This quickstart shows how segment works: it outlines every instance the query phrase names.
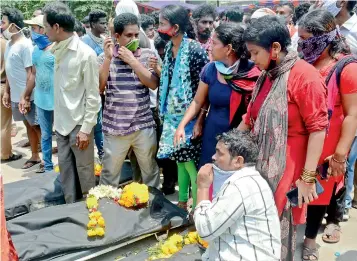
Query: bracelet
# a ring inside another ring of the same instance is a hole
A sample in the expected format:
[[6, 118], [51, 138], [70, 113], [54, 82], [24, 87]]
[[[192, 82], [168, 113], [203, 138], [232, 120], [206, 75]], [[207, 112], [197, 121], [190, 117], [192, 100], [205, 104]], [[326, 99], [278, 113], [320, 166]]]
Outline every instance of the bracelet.
[[309, 184], [314, 183], [316, 182], [316, 178], [317, 174], [316, 171], [311, 171], [304, 169], [303, 169], [300, 179], [304, 181], [304, 182]]
[[342, 163], [346, 163], [346, 159], [345, 157], [344, 161], [339, 161], [334, 158], [334, 156], [332, 156], [332, 160], [337, 163], [344, 164]]
[[201, 108], [200, 110], [207, 113], [209, 111], [207, 109]]

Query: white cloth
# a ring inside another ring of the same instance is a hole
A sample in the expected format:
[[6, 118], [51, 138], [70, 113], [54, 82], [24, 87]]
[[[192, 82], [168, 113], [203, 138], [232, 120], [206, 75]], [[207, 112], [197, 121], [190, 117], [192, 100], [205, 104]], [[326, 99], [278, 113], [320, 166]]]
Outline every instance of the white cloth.
[[[291, 48], [295, 51], [297, 51], [298, 47], [298, 43], [299, 37], [298, 32], [297, 30], [291, 38]], [[296, 29], [298, 30], [298, 25], [296, 25]]]
[[139, 12], [138, 8], [136, 4], [133, 0], [121, 0], [117, 5], [115, 11], [117, 16], [124, 13], [130, 13], [135, 15], [139, 17]]
[[202, 260], [240, 260], [245, 261], [258, 260], [271, 261], [280, 260], [281, 254], [281, 243], [280, 224], [277, 210], [272, 192], [268, 184], [255, 169], [255, 167], [245, 167], [237, 172], [225, 181], [216, 197], [211, 202], [207, 200], [201, 202], [196, 206], [194, 214], [195, 227], [202, 239], [208, 241], [209, 245], [207, 251], [202, 255]]
[[54, 78], [54, 93], [55, 97], [54, 112], [54, 129], [63, 136], [67, 136], [77, 125], [82, 125], [80, 131], [89, 134], [92, 130], [97, 121], [97, 117], [101, 104], [101, 100], [99, 94], [99, 67], [96, 54], [90, 47], [81, 41], [77, 35], [74, 35], [72, 40], [67, 47], [69, 50], [63, 56], [55, 71]]
[[346, 40], [350, 47], [351, 51], [354, 55], [357, 55], [357, 15], [355, 14], [341, 26], [340, 29], [342, 35], [345, 36]]
[[[12, 41], [8, 41], [6, 45], [5, 53], [4, 54], [6, 75], [10, 86], [10, 98], [12, 102], [19, 103], [22, 95], [26, 87], [27, 79], [27, 75], [26, 68], [33, 66], [32, 60], [32, 56], [33, 48], [32, 41], [23, 36], [19, 40], [14, 43]], [[33, 91], [30, 100], [33, 100]]]

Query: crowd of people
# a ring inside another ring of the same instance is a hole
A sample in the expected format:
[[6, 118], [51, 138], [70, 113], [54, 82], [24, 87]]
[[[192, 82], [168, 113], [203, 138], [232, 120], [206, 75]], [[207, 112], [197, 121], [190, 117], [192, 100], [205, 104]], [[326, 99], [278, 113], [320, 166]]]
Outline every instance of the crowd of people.
[[[42, 9], [36, 10], [30, 20], [25, 20], [20, 10], [9, 8], [2, 9], [1, 66], [1, 163], [19, 160], [23, 156], [12, 153], [11, 140], [12, 120], [25, 123], [32, 154], [23, 169], [39, 164], [39, 172], [53, 171], [52, 152], [52, 133], [55, 129], [61, 182], [66, 203], [76, 202], [95, 185], [94, 166], [96, 159], [103, 166], [99, 183], [118, 187], [124, 161], [129, 158], [133, 171], [133, 180], [160, 189], [160, 172], [163, 176], [162, 193], [172, 195], [178, 182], [178, 206], [187, 211], [201, 237], [211, 243], [202, 260], [293, 260], [296, 244], [296, 226], [307, 223], [302, 260], [319, 260], [316, 238], [325, 214], [327, 223], [322, 239], [330, 244], [339, 242], [341, 234], [340, 222], [348, 220], [350, 207], [357, 208], [357, 177], [354, 173], [357, 154], [357, 16], [354, 12], [356, 1], [317, 1], [296, 6], [286, 2], [273, 10], [265, 8], [243, 12], [237, 5], [218, 14], [215, 7], [205, 4], [197, 6], [192, 12], [179, 5], [168, 5], [153, 13], [141, 14], [133, 0], [121, 0], [116, 7], [116, 17], [110, 17], [101, 10], [93, 10], [80, 23], [62, 2], [49, 3]], [[297, 187], [296, 202], [286, 194]], [[26, 25], [31, 27], [30, 40], [26, 35]], [[94, 152], [94, 144], [97, 149], [97, 158]]]

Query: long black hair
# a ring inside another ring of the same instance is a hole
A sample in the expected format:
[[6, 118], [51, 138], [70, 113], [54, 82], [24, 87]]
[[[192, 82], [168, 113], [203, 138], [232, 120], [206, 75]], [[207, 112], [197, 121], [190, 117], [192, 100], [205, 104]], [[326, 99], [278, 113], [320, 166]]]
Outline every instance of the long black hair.
[[248, 60], [249, 58], [249, 54], [246, 48], [246, 47], [245, 43], [243, 39], [244, 29], [241, 27], [236, 25], [236, 24], [231, 23], [227, 22], [229, 23], [223, 23], [218, 26], [215, 31], [216, 35], [217, 33], [217, 38], [225, 45], [231, 44], [234, 51], [237, 57], [242, 60]]
[[[330, 32], [336, 29], [337, 27], [334, 16], [329, 12], [322, 9], [316, 9], [304, 15], [299, 22], [299, 28], [303, 29], [307, 32], [312, 34], [315, 36], [319, 36]], [[335, 38], [330, 44], [329, 55], [334, 58], [336, 54], [350, 54], [350, 50], [343, 37], [339, 32]]]
[[195, 36], [194, 29], [190, 19], [188, 11], [183, 7], [178, 5], [168, 5], [163, 8], [162, 8], [160, 12], [161, 16], [169, 22], [172, 26], [176, 24], [179, 26], [179, 32], [183, 34], [185, 33], [187, 34], [189, 38], [193, 38], [194, 40]]

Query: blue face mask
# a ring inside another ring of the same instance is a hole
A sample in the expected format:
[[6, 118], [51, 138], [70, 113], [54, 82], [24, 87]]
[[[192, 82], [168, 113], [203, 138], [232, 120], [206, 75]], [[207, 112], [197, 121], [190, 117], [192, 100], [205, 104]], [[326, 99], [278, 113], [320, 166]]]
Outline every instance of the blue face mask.
[[235, 72], [239, 64], [239, 60], [231, 66], [227, 68], [224, 63], [219, 61], [215, 61], [215, 66], [218, 71], [222, 74], [225, 75], [229, 75], [233, 74], [234, 70]]
[[31, 31], [31, 37], [33, 41], [38, 47], [41, 51], [42, 50], [49, 46], [52, 42], [50, 42], [50, 41], [46, 35], [39, 34], [33, 31]]
[[214, 164], [213, 165], [213, 174], [214, 172], [213, 181], [213, 197], [217, 196], [216, 195], [220, 190], [224, 182], [229, 178], [235, 173], [238, 171], [226, 171], [222, 170]]

